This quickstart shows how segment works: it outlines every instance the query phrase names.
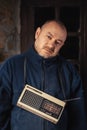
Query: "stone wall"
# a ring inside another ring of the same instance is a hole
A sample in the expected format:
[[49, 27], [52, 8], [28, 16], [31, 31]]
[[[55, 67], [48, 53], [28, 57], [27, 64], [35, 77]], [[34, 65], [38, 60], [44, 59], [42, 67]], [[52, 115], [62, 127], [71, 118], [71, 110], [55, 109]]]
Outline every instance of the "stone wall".
[[1, 63], [6, 59], [9, 57], [14, 55], [20, 53], [20, 16], [19, 18], [20, 12], [20, 0], [0, 0], [0, 63]]

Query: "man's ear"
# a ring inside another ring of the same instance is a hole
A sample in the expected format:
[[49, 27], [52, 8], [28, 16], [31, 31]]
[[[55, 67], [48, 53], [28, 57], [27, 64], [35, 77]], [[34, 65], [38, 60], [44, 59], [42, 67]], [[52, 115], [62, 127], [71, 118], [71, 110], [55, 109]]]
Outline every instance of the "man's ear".
[[37, 39], [39, 35], [41, 30], [39, 26], [36, 30], [35, 35], [35, 39]]

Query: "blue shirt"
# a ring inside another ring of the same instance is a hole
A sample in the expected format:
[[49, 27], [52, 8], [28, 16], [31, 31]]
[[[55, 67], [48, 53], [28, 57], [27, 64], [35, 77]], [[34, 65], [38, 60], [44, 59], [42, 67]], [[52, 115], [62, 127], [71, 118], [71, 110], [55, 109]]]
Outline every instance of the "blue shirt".
[[[56, 56], [52, 58], [49, 58], [45, 59], [37, 54], [34, 49], [33, 46], [28, 52], [13, 57], [5, 61], [5, 63], [1, 66], [0, 71], [0, 130], [87, 130], [86, 122], [86, 118], [84, 102], [83, 90], [81, 81], [80, 77], [78, 73], [75, 69], [73, 65], [61, 57], [60, 56]], [[17, 101], [26, 83], [55, 97], [64, 101], [66, 100], [66, 106], [62, 115], [59, 121], [56, 125], [36, 115], [21, 108], [17, 106]], [[26, 58], [26, 64], [24, 68], [24, 62]], [[79, 98], [75, 100], [74, 101], [75, 98]], [[67, 101], [71, 99], [73, 100], [69, 101]]]

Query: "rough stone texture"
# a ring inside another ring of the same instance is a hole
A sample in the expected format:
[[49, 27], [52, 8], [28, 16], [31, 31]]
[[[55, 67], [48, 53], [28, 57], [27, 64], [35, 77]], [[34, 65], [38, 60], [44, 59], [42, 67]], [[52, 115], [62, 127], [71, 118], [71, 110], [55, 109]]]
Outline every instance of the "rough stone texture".
[[19, 16], [20, 10], [19, 6], [20, 8], [20, 0], [0, 0], [0, 63], [6, 59], [7, 58], [18, 53], [20, 53], [20, 18]]

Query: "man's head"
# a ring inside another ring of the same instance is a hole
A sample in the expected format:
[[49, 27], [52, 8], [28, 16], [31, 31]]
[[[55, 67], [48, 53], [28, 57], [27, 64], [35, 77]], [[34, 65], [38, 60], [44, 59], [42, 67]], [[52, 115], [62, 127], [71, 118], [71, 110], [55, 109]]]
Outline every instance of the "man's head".
[[63, 46], [67, 36], [67, 32], [65, 26], [60, 22], [59, 22], [52, 20], [53, 21], [49, 21], [44, 24], [41, 28], [39, 26], [37, 29], [35, 35], [35, 43], [34, 45], [35, 49], [39, 55], [45, 58], [48, 58], [56, 56], [59, 52], [62, 46]]

